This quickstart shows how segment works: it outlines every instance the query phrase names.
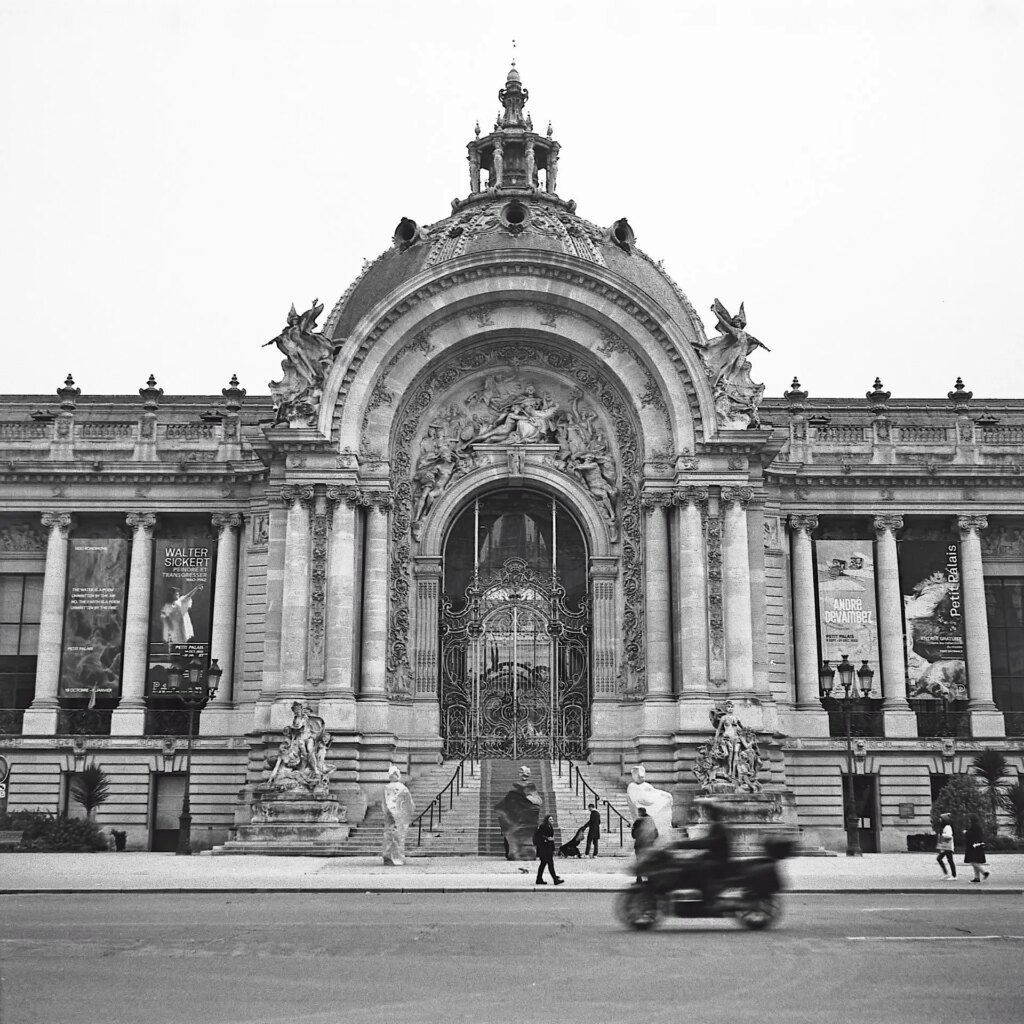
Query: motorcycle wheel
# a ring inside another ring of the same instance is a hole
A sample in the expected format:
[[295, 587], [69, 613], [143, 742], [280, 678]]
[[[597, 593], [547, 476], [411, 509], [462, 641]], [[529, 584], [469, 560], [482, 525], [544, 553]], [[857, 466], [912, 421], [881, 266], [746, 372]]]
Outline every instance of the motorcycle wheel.
[[781, 914], [781, 905], [777, 896], [770, 896], [766, 897], [751, 897], [744, 907], [737, 914], [738, 919], [743, 926], [751, 930], [762, 930], [775, 924]]
[[648, 930], [656, 924], [660, 916], [657, 898], [654, 894], [642, 887], [634, 887], [618, 894], [616, 898], [615, 909], [616, 915], [622, 923], [635, 930]]

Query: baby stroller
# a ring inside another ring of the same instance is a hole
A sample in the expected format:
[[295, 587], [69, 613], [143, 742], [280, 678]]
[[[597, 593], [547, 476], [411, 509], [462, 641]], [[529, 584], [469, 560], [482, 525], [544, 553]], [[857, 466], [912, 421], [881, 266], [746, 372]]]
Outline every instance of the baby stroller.
[[582, 854], [580, 849], [580, 845], [585, 839], [589, 823], [580, 827], [570, 839], [558, 848], [558, 855], [564, 857], [571, 857], [582, 858]]

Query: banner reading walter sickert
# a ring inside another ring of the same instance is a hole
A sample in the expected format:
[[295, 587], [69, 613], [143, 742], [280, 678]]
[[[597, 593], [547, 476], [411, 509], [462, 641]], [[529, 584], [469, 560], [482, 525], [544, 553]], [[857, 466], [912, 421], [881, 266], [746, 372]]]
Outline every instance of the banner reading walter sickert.
[[114, 697], [119, 696], [122, 670], [123, 634], [130, 541], [120, 538], [74, 538], [69, 543], [60, 687], [60, 696]]
[[967, 697], [963, 612], [960, 581], [960, 554], [958, 544], [932, 541], [904, 541], [899, 544], [900, 584], [903, 597], [908, 663], [908, 696], [916, 698], [960, 699]]
[[159, 538], [154, 541], [154, 565], [152, 584], [147, 682], [150, 693], [156, 695], [163, 693], [187, 694], [187, 678], [183, 678], [181, 686], [172, 692], [169, 688], [167, 670], [176, 662], [183, 670], [192, 659], [199, 659], [205, 670], [209, 660], [212, 610], [213, 571], [216, 542], [209, 537], [193, 536], [184, 538]]
[[[821, 540], [815, 542], [819, 607], [819, 628], [823, 660], [836, 667], [845, 653], [858, 670], [866, 660], [874, 673], [872, 696], [880, 696], [881, 680], [879, 665], [875, 576], [872, 545], [870, 541], [844, 540]], [[833, 698], [844, 696], [838, 684], [832, 693]]]

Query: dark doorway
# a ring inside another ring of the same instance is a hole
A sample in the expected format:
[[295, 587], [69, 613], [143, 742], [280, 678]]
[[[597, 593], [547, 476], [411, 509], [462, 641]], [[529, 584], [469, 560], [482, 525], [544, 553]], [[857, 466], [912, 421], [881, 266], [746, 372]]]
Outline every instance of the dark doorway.
[[151, 776], [153, 783], [153, 791], [151, 815], [151, 836], [150, 849], [154, 852], [174, 852], [177, 848], [179, 828], [179, 821], [184, 793], [185, 777], [184, 773], [159, 773]]
[[[878, 776], [874, 774], [854, 774], [853, 779], [854, 802], [859, 823], [859, 839], [861, 851], [866, 854], [879, 852], [880, 841], [879, 830], [880, 824], [878, 794]], [[846, 792], [846, 774], [843, 775], [844, 797]]]

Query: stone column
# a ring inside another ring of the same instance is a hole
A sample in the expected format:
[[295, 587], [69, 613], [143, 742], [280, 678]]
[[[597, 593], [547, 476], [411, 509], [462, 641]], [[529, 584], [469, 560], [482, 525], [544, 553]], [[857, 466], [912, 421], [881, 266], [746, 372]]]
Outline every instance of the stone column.
[[287, 511], [282, 602], [281, 645], [280, 651], [281, 681], [278, 704], [304, 697], [306, 686], [306, 662], [310, 566], [310, 512], [314, 497], [313, 486], [282, 487], [282, 496], [287, 504]]
[[796, 514], [789, 517], [792, 574], [791, 578], [795, 656], [796, 710], [801, 735], [828, 736], [828, 716], [821, 703], [819, 678], [817, 612], [815, 600], [815, 572], [812, 544], [812, 533], [818, 526], [818, 517], [814, 515]]
[[365, 547], [360, 697], [372, 699], [384, 699], [386, 695], [388, 572], [388, 533], [389, 513], [392, 503], [391, 495], [386, 492], [379, 492], [370, 496], [374, 506], [367, 509]]
[[22, 730], [24, 735], [52, 735], [56, 731], [59, 703], [58, 699], [68, 554], [68, 536], [72, 517], [66, 512], [44, 512], [41, 517], [42, 525], [49, 530], [41, 602], [36, 675], [34, 697], [31, 705], [24, 713]]
[[991, 662], [980, 533], [988, 525], [987, 517], [980, 515], [965, 515], [958, 518], [961, 542], [961, 586], [963, 601], [968, 686], [972, 737], [1005, 737], [1005, 722], [993, 700]]
[[357, 507], [365, 501], [361, 492], [354, 488], [344, 489], [328, 487], [327, 496], [333, 503], [326, 569], [326, 637], [324, 699], [320, 703], [320, 713], [331, 727], [338, 729], [352, 729], [355, 723], [355, 673], [360, 611], [356, 602], [356, 581], [358, 569], [356, 554], [356, 524]]
[[223, 672], [217, 694], [204, 710], [199, 719], [200, 733], [217, 735], [229, 732], [231, 722], [228, 712], [234, 697], [234, 664], [236, 620], [239, 532], [243, 517], [237, 513], [213, 513], [210, 520], [218, 535], [211, 633], [210, 659], [217, 661]]
[[901, 515], [876, 515], [873, 522], [876, 535], [876, 572], [878, 601], [879, 635], [882, 682], [884, 731], [888, 737], [912, 737], [917, 735], [916, 717], [907, 703], [906, 688], [905, 651], [897, 547], [895, 533], [904, 526]]
[[153, 551], [153, 532], [156, 522], [156, 514], [149, 512], [127, 513], [126, 522], [132, 532], [132, 543], [123, 645], [123, 668], [120, 700], [111, 717], [111, 735], [142, 736], [145, 728], [146, 693], [145, 688], [148, 659], [150, 605]]
[[680, 661], [682, 672], [679, 690], [685, 694], [707, 696], [709, 692], [707, 583], [707, 569], [703, 538], [702, 509], [706, 507], [709, 494], [705, 488], [690, 487], [676, 491], [675, 500], [679, 508], [679, 550], [677, 584], [677, 606], [679, 615]]
[[647, 700], [666, 700], [672, 697], [671, 611], [670, 596], [670, 557], [666, 506], [671, 496], [667, 494], [655, 493], [643, 496], [643, 507], [646, 515], [645, 548], [646, 662]]
[[723, 565], [723, 584], [726, 664], [729, 694], [754, 690], [752, 624], [748, 538], [746, 508], [753, 495], [751, 488], [723, 487], [721, 498], [724, 512]]

